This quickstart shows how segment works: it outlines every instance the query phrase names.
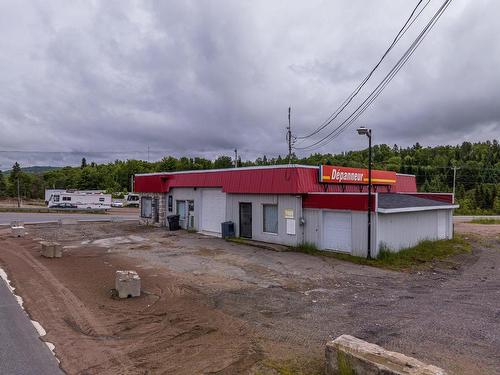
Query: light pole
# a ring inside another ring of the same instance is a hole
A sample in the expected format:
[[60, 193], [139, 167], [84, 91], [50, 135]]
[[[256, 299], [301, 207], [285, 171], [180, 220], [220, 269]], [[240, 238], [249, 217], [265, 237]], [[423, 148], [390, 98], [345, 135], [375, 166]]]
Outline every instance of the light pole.
[[368, 217], [367, 215], [368, 220], [368, 224], [367, 229], [368, 229], [367, 240], [368, 244], [367, 245], [367, 259], [371, 259], [371, 211], [372, 207], [371, 200], [371, 192], [372, 188], [371, 175], [372, 155], [371, 136], [372, 130], [362, 126], [357, 129], [358, 135], [367, 135], [369, 142], [369, 146], [368, 169]]

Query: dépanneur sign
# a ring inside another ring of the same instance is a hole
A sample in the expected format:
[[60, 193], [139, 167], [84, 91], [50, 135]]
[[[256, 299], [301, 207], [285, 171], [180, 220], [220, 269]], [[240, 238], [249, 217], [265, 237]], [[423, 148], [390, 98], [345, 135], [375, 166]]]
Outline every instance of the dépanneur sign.
[[[368, 184], [368, 170], [364, 169], [344, 167], [325, 165], [320, 166], [320, 182], [325, 183], [350, 184]], [[396, 183], [396, 172], [390, 171], [372, 170], [372, 183], [382, 185], [392, 185]]]

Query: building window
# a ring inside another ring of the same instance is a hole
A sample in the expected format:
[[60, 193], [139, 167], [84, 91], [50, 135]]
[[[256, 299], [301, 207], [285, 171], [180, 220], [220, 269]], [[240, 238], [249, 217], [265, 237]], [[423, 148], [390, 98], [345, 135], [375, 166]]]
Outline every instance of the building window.
[[99, 198], [99, 202], [104, 202], [105, 200], [105, 198]]
[[168, 198], [168, 211], [171, 212], [173, 211], [173, 199], [172, 195], [169, 195]]
[[71, 201], [71, 197], [69, 196], [63, 196], [62, 199], [64, 201]]
[[263, 204], [263, 231], [267, 233], [271, 233], [278, 234], [278, 205], [272, 204]]
[[152, 198], [150, 197], [142, 197], [141, 200], [141, 217], [144, 218], [151, 218], [152, 216]]

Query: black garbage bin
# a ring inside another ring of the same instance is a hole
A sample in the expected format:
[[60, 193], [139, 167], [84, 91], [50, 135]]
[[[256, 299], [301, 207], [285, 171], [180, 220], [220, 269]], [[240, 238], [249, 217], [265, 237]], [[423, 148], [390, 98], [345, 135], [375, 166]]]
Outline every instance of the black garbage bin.
[[169, 226], [169, 230], [173, 231], [175, 230], [179, 230], [180, 228], [179, 222], [180, 218], [180, 215], [168, 215], [167, 218]]
[[228, 238], [235, 237], [235, 229], [234, 222], [230, 221], [226, 221], [228, 222], [222, 222], [221, 225], [222, 238]]

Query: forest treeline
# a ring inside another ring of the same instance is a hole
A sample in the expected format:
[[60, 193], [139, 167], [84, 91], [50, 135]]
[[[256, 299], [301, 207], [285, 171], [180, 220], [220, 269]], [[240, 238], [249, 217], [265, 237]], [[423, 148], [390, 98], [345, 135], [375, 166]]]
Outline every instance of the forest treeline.
[[[474, 143], [466, 142], [456, 146], [423, 147], [417, 143], [411, 147], [406, 148], [382, 144], [373, 147], [373, 168], [389, 170], [416, 175], [419, 190], [426, 192], [452, 192], [454, 167], [456, 167], [456, 199], [461, 206], [458, 212], [465, 214], [500, 214], [500, 148], [498, 140]], [[21, 196], [27, 198], [43, 198], [45, 188], [100, 189], [119, 194], [130, 190], [132, 176], [137, 173], [220, 168], [234, 168], [234, 162], [230, 156], [223, 155], [214, 160], [197, 157], [177, 157], [167, 156], [157, 162], [148, 162], [141, 160], [119, 160], [105, 164], [89, 163], [84, 157], [80, 166], [59, 168], [40, 173], [24, 172], [19, 164], [15, 163], [11, 171], [0, 173], [0, 196], [16, 197], [18, 181]], [[363, 168], [367, 167], [368, 149], [335, 154], [312, 154], [301, 159], [292, 154], [292, 163], [311, 165], [327, 164]], [[263, 156], [254, 160], [238, 161], [238, 166], [253, 166], [283, 164], [289, 163], [286, 157], [269, 158]]]

